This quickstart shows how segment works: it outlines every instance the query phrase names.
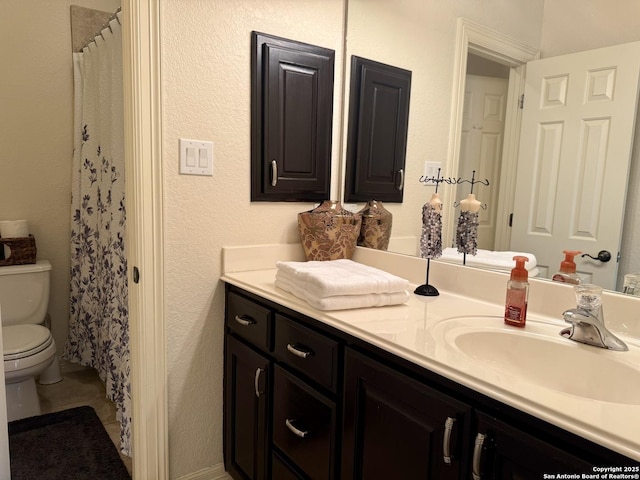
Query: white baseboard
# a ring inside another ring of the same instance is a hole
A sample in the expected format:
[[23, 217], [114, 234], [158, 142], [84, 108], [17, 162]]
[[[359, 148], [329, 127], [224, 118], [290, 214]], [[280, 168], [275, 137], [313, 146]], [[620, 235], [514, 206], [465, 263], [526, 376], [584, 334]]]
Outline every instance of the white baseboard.
[[232, 480], [232, 477], [227, 474], [224, 467], [224, 464], [220, 463], [220, 464], [210, 467], [205, 468], [195, 472], [180, 477], [176, 480]]

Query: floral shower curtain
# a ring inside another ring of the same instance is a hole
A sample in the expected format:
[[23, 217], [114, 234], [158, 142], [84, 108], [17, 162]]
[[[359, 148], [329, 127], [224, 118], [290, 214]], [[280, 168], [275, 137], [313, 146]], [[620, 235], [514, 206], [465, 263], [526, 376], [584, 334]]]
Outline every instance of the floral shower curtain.
[[121, 426], [121, 452], [131, 454], [131, 405], [127, 278], [127, 265], [124, 242], [126, 213], [125, 206], [124, 152], [121, 27], [117, 16], [102, 33], [80, 53], [74, 53], [75, 136], [72, 181], [71, 236], [71, 286], [69, 334], [65, 347], [64, 358], [96, 369], [105, 383], [107, 395], [116, 405], [117, 418]]

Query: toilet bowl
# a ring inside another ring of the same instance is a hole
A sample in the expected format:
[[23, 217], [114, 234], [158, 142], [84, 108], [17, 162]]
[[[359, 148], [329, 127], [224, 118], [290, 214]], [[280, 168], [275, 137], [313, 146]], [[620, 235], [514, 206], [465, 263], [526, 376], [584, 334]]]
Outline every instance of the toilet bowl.
[[8, 420], [10, 421], [41, 414], [41, 410], [35, 382], [37, 377], [45, 378], [45, 383], [53, 383], [61, 380], [56, 353], [56, 345], [50, 331], [41, 324], [45, 319], [49, 296], [49, 273], [52, 266], [46, 261], [38, 261], [37, 264], [0, 267], [0, 314], [2, 322], [3, 349]]

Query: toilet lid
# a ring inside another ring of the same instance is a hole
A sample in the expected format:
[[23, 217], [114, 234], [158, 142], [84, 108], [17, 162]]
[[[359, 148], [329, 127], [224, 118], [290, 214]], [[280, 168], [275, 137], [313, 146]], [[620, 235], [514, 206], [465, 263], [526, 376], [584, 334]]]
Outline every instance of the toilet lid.
[[50, 331], [46, 328], [40, 325], [35, 325], [29, 324], [27, 325], [16, 325], [3, 327], [2, 333], [3, 339], [4, 360], [11, 360], [35, 354], [43, 350], [49, 346], [53, 340]]

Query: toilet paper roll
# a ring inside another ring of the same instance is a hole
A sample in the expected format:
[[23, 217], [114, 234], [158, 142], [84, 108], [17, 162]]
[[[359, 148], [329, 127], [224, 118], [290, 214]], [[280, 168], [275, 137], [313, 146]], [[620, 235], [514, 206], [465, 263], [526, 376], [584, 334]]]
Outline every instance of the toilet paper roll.
[[29, 236], [29, 231], [28, 224], [27, 220], [6, 220], [4, 221], [0, 221], [0, 237], [7, 238], [20, 238]]
[[[0, 237], [5, 238], [20, 238], [29, 236], [29, 231], [28, 224], [27, 220], [6, 220], [4, 221], [0, 221]], [[4, 259], [8, 258], [10, 255], [10, 248], [6, 245], [4, 245]]]

